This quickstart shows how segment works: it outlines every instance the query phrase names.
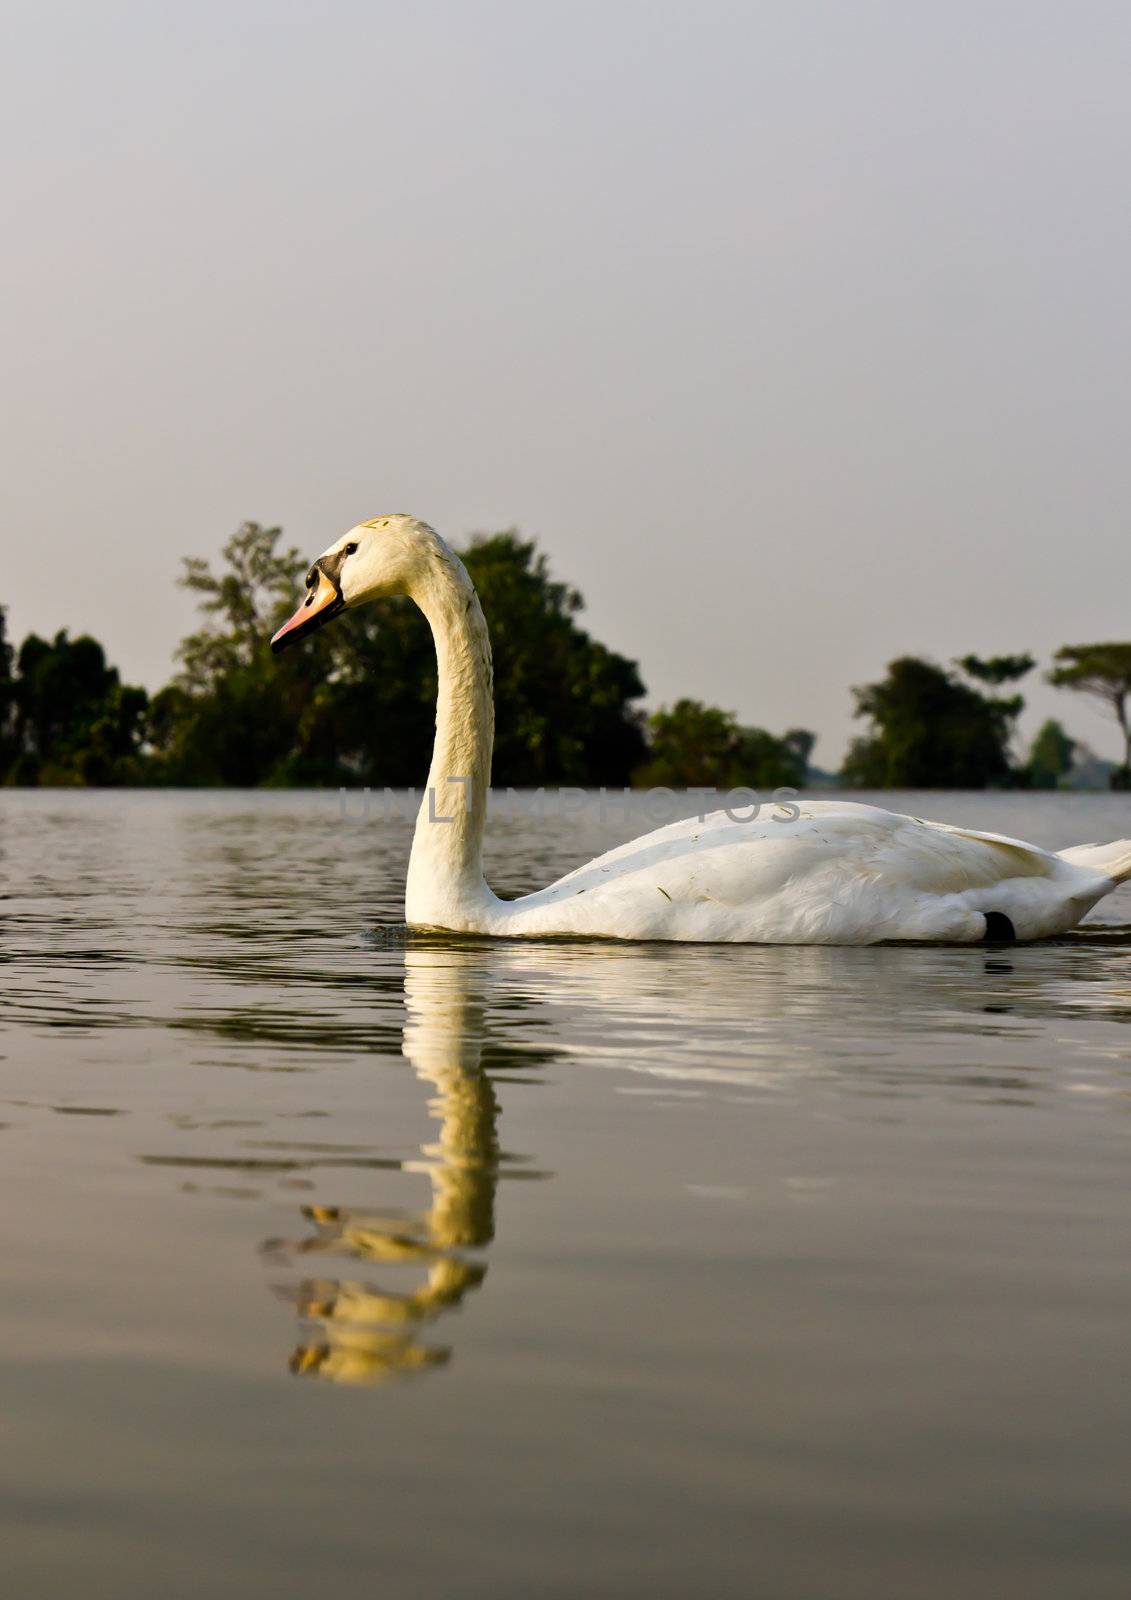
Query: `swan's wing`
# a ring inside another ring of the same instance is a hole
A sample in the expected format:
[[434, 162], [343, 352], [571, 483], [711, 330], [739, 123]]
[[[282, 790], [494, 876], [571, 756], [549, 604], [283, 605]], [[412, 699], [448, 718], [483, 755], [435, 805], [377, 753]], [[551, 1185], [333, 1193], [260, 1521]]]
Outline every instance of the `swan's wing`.
[[[851, 803], [815, 802], [800, 809], [800, 816], [791, 819], [790, 813], [799, 809], [795, 806], [762, 807], [755, 816], [746, 816], [741, 810], [716, 812], [685, 818], [662, 826], [615, 847], [563, 876], [542, 893], [574, 885], [591, 873], [620, 875], [657, 860], [669, 861], [694, 852], [694, 847], [714, 849], [735, 843], [777, 839], [800, 822], [809, 824], [817, 817], [868, 815], [887, 819], [894, 815], [878, 808]], [[817, 831], [805, 826], [801, 831], [809, 837]]]
[[1049, 853], [1010, 838], [941, 825], [868, 806], [839, 802], [805, 802], [788, 821], [774, 809], [745, 822], [724, 812], [669, 825], [616, 848], [543, 890], [500, 908], [499, 932], [570, 932], [617, 937], [815, 943], [865, 943], [885, 939], [969, 939], [983, 937], [985, 912], [999, 911], [1032, 936], [1062, 922], [1070, 866]]
[[697, 879], [714, 864], [712, 892], [731, 903], [836, 864], [855, 877], [885, 879], [909, 889], [938, 894], [954, 893], [1020, 877], [1046, 877], [1056, 873], [1058, 857], [1009, 837], [952, 827], [856, 803], [839, 801], [802, 803], [795, 818], [778, 806], [750, 819], [722, 811], [673, 823], [619, 846], [570, 873], [541, 893], [568, 891], [663, 868], [669, 873], [683, 864]]
[[632, 939], [814, 944], [869, 944], [887, 940], [976, 941], [985, 937], [991, 913], [1007, 920], [1019, 939], [1043, 938], [1072, 928], [1112, 885], [1111, 877], [1010, 837], [949, 826], [848, 802], [803, 802], [789, 819], [779, 807], [748, 821], [721, 812], [672, 824], [616, 848], [541, 891], [512, 902], [496, 902], [488, 931], [505, 935], [566, 935]]
[[874, 870], [889, 873], [906, 887], [933, 894], [952, 894], [1021, 878], [1046, 878], [1058, 875], [1059, 858], [1039, 848], [1008, 837], [959, 828], [910, 817], [898, 817], [899, 825], [876, 851]]

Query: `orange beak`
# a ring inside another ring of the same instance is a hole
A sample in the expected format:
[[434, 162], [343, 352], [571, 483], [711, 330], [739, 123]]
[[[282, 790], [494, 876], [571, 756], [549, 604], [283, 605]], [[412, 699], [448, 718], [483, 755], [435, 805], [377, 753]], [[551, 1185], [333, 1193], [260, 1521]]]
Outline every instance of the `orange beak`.
[[275, 633], [270, 642], [272, 651], [276, 654], [310, 634], [344, 609], [345, 602], [338, 586], [316, 562], [308, 577], [308, 594], [292, 617]]

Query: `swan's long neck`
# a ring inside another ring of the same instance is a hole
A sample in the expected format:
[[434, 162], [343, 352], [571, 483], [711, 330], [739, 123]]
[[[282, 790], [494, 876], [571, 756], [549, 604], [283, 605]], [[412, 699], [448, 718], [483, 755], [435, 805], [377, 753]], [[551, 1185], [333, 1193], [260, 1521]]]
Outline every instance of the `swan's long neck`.
[[410, 924], [460, 929], [461, 921], [493, 899], [484, 881], [481, 860], [494, 730], [493, 684], [489, 636], [478, 598], [464, 566], [445, 545], [437, 554], [425, 578], [411, 592], [432, 628], [438, 663], [438, 689], [435, 742], [428, 784], [416, 824], [406, 889], [406, 917]]

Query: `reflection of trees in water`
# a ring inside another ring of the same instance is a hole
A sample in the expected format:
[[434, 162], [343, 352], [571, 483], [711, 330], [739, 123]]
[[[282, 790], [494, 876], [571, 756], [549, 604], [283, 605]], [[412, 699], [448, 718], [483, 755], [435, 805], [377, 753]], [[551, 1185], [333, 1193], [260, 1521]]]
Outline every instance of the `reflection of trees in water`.
[[[292, 1371], [346, 1383], [373, 1384], [399, 1373], [445, 1363], [450, 1348], [418, 1338], [421, 1328], [457, 1307], [485, 1278], [487, 1265], [464, 1254], [488, 1246], [495, 1233], [495, 1196], [501, 1166], [513, 1159], [501, 1156], [497, 1136], [498, 1099], [482, 1060], [486, 1035], [482, 984], [474, 979], [479, 953], [452, 948], [406, 950], [404, 1055], [435, 1092], [428, 1109], [439, 1126], [437, 1139], [422, 1145], [419, 1156], [399, 1163], [402, 1172], [426, 1174], [432, 1189], [429, 1206], [416, 1215], [371, 1213], [323, 1205], [304, 1208], [316, 1233], [289, 1247], [297, 1257], [347, 1256], [363, 1268], [417, 1268], [421, 1276], [411, 1289], [399, 1293], [363, 1278], [311, 1277], [283, 1292], [303, 1320], [318, 1325], [318, 1335], [300, 1344], [291, 1358]], [[494, 1050], [491, 1066], [506, 1064]]]

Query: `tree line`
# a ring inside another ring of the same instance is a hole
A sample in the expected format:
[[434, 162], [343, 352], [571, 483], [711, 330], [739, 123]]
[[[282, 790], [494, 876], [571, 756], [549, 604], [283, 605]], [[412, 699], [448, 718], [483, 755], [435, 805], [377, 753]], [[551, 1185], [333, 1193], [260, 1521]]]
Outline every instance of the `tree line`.
[[[429, 762], [437, 672], [427, 623], [411, 603], [390, 599], [347, 614], [309, 646], [272, 658], [267, 640], [298, 602], [299, 550], [282, 545], [282, 529], [247, 522], [226, 543], [218, 571], [205, 559], [187, 558], [181, 581], [199, 600], [201, 625], [180, 643], [174, 679], [155, 694], [122, 682], [98, 640], [61, 631], [50, 641], [31, 634], [15, 649], [0, 606], [0, 782], [12, 785], [322, 786], [355, 783], [394, 787], [419, 784]], [[493, 776], [498, 785], [645, 785], [773, 788], [806, 784], [815, 737], [803, 728], [777, 734], [741, 724], [732, 713], [687, 697], [646, 717], [639, 705], [646, 692], [637, 663], [595, 640], [581, 625], [582, 596], [554, 577], [536, 544], [512, 531], [477, 537], [460, 553], [478, 590], [491, 628], [495, 668], [496, 740]], [[852, 691], [866, 731], [851, 744], [839, 781], [857, 788], [1057, 787], [1072, 768], [1075, 746], [1058, 722], [1046, 721], [1023, 760], [1012, 755], [1016, 723], [1024, 703], [1015, 686], [1037, 666], [1032, 656], [967, 657], [947, 668], [912, 656], [891, 661], [883, 680]], [[1119, 788], [1131, 785], [1131, 642], [1064, 647], [1056, 655], [1049, 682], [1100, 699], [1121, 729], [1125, 754], [1110, 781]]]

